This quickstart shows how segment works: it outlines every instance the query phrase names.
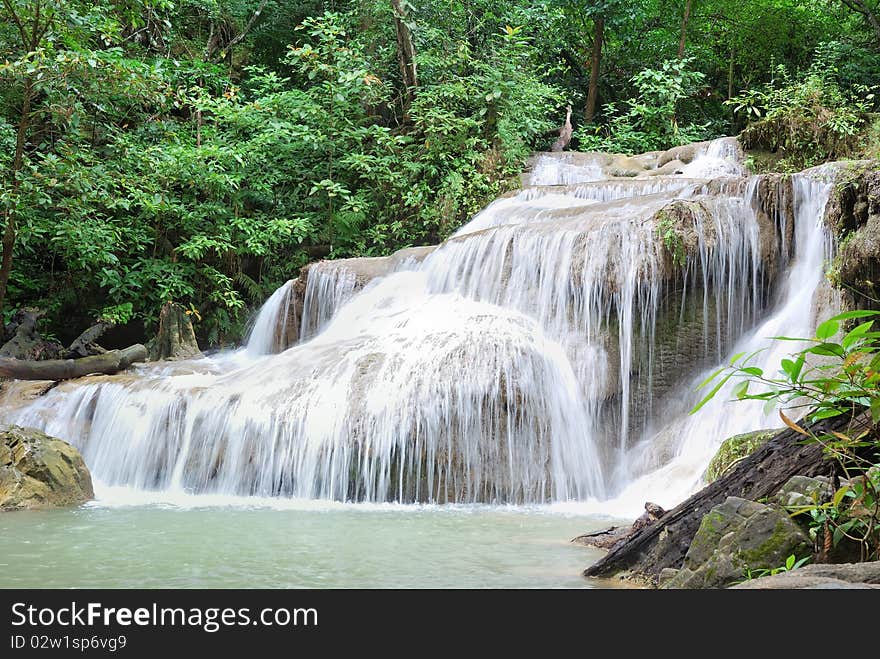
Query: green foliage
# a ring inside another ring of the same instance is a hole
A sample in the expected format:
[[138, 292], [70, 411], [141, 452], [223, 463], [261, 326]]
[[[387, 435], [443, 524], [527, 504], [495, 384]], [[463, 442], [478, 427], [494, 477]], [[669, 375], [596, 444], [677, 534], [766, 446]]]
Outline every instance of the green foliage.
[[679, 145], [704, 139], [712, 135], [709, 124], [680, 123], [679, 114], [683, 105], [696, 94], [705, 82], [705, 74], [690, 69], [693, 63], [691, 59], [664, 61], [659, 69], [646, 69], [632, 77], [631, 81], [637, 90], [637, 97], [624, 102], [619, 112], [613, 103], [605, 108], [610, 117], [607, 125], [595, 127], [591, 133], [579, 133], [582, 149], [631, 153], [666, 149]]
[[803, 77], [794, 77], [782, 66], [777, 67], [774, 79], [762, 87], [751, 89], [727, 101], [735, 113], [742, 116], [750, 122], [743, 133], [743, 143], [748, 148], [763, 148], [784, 154], [783, 166], [800, 169], [826, 161], [847, 156], [859, 146], [859, 135], [866, 123], [869, 113], [876, 104], [875, 96], [878, 86], [854, 83], [847, 87], [841, 85], [838, 69], [830, 56], [817, 57], [817, 61]]
[[[858, 15], [823, 0], [708, 0], [692, 3], [684, 58], [678, 58], [682, 8], [653, 0], [552, 0], [540, 3], [482, 0], [414, 3], [409, 15], [420, 81], [410, 107], [404, 103], [393, 18], [388, 0], [325, 3], [267, 0], [1, 0], [0, 19], [0, 211], [17, 229], [7, 306], [43, 306], [56, 334], [77, 333], [95, 310], [115, 309], [111, 316], [145, 321], [149, 332], [168, 298], [200, 312], [199, 339], [210, 346], [236, 342], [253, 307], [315, 255], [341, 257], [386, 254], [398, 248], [441, 241], [490, 200], [513, 185], [528, 154], [551, 145], [567, 104], [573, 105], [574, 148], [642, 152], [737, 131], [749, 112], [743, 109], [734, 117], [723, 103], [730, 93], [777, 120], [766, 133], [790, 154], [811, 149], [802, 159], [829, 157], [856, 139], [880, 65], [869, 27]], [[582, 123], [596, 20], [604, 21], [597, 124]], [[799, 112], [818, 120], [835, 139], [813, 148], [809, 122], [785, 123]], [[25, 126], [21, 170], [10, 176], [21, 125]], [[23, 36], [12, 14], [28, 29], [42, 23], [35, 44]], [[825, 123], [819, 105], [833, 109]], [[24, 113], [27, 90], [33, 103]]]
[[[486, 51], [478, 54], [466, 48], [451, 49], [441, 30], [424, 26], [432, 41], [419, 51], [423, 81], [407, 118], [398, 115], [393, 48], [374, 48], [377, 40], [393, 44], [393, 25], [389, 19], [362, 33], [358, 12], [333, 12], [307, 17], [287, 36], [293, 43], [275, 66], [243, 66], [240, 85], [228, 71], [208, 60], [131, 56], [129, 36], [144, 28], [140, 4], [131, 3], [121, 15], [104, 8], [116, 21], [99, 50], [87, 46], [100, 26], [88, 23], [74, 42], [0, 65], [0, 75], [12, 80], [46, 71], [32, 119], [32, 140], [16, 188], [0, 187], [0, 200], [17, 209], [18, 238], [9, 290], [14, 303], [44, 306], [59, 321], [86, 308], [106, 308], [115, 317], [130, 304], [131, 316], [154, 326], [160, 306], [168, 299], [197, 309], [204, 319], [197, 328], [202, 341], [215, 345], [238, 340], [249, 310], [307, 261], [312, 250], [334, 257], [381, 255], [405, 246], [440, 241], [506, 187], [539, 137], [550, 127], [545, 115], [563, 100], [535, 69], [536, 52], [524, 27], [503, 26], [486, 40]], [[0, 144], [14, 144], [17, 101], [10, 93], [0, 127]], [[220, 3], [197, 6], [197, 23], [222, 15], [232, 6]], [[179, 22], [153, 38], [167, 41], [186, 24]], [[173, 12], [170, 5], [150, 6], [149, 11]], [[236, 15], [248, 17], [247, 2]]]
[[[803, 516], [808, 517], [809, 533], [820, 555], [829, 553], [844, 541], [854, 543], [858, 548], [861, 561], [880, 559], [880, 466], [874, 465], [862, 474], [853, 474], [849, 481], [836, 490], [830, 501], [815, 501], [808, 505], [794, 507], [790, 512], [792, 517]], [[848, 449], [852, 444], [854, 439], [844, 436], [834, 438], [830, 443], [835, 445], [833, 450]]]
[[771, 576], [785, 572], [789, 572], [798, 568], [809, 562], [812, 557], [808, 556], [797, 558], [794, 554], [787, 556], [785, 564], [774, 568], [766, 569], [753, 569], [746, 566], [745, 573], [745, 579], [746, 581], [766, 576]]
[[[858, 543], [863, 561], [880, 555], [880, 440], [877, 429], [880, 422], [880, 332], [872, 330], [878, 311], [856, 310], [835, 315], [819, 324], [813, 338], [772, 337], [777, 340], [807, 343], [806, 347], [781, 360], [780, 369], [775, 375], [749, 363], [757, 353], [733, 356], [729, 367], [717, 370], [701, 386], [715, 385], [690, 412], [695, 413], [717, 394], [732, 377], [739, 380], [730, 392], [738, 400], [763, 400], [768, 411], [780, 405], [781, 421], [810, 441], [820, 443], [847, 476], [848, 482], [838, 489], [831, 500], [795, 509], [793, 515], [810, 514], [812, 538], [823, 532], [823, 545], [819, 548], [827, 552], [844, 538]], [[815, 430], [817, 422], [842, 415], [856, 420], [866, 415], [870, 421], [854, 424], [847, 432]], [[790, 418], [793, 410], [805, 410], [806, 428]], [[846, 323], [854, 325], [844, 333]]]
[[657, 232], [665, 247], [672, 256], [673, 263], [682, 266], [686, 265], [686, 255], [684, 243], [680, 235], [676, 230], [676, 221], [675, 216], [665, 211], [665, 209], [658, 214]]

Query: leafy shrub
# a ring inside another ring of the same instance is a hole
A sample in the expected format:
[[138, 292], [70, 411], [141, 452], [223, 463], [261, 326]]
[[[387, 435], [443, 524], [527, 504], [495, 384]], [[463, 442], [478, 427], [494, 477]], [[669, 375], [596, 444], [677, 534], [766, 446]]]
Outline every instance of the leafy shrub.
[[609, 119], [607, 124], [580, 130], [578, 134], [582, 150], [598, 150], [631, 153], [668, 149], [675, 146], [705, 139], [711, 136], [710, 124], [678, 123], [678, 115], [684, 102], [694, 96], [702, 87], [705, 82], [705, 74], [690, 69], [693, 63], [692, 59], [666, 60], [659, 69], [645, 69], [631, 78], [631, 82], [637, 89], [637, 97], [625, 101], [619, 108], [612, 104], [605, 106]]
[[870, 110], [874, 107], [877, 85], [854, 84], [844, 88], [838, 81], [837, 69], [826, 60], [818, 59], [803, 77], [794, 77], [782, 66], [777, 67], [774, 79], [763, 87], [751, 89], [727, 101], [735, 113], [748, 122], [740, 137], [744, 147], [750, 149], [761, 149], [782, 153], [784, 157], [780, 166], [791, 169], [801, 169], [826, 161], [846, 157], [857, 149], [860, 143], [860, 133], [866, 124]]
[[[719, 393], [732, 378], [739, 380], [730, 392], [738, 400], [763, 400], [768, 412], [778, 406], [782, 421], [810, 442], [819, 442], [836, 463], [848, 481], [837, 489], [831, 500], [795, 508], [793, 515], [810, 514], [811, 535], [817, 543], [817, 551], [825, 556], [845, 538], [857, 544], [862, 561], [880, 557], [880, 436], [877, 431], [880, 420], [880, 332], [872, 330], [879, 311], [856, 310], [839, 314], [821, 323], [813, 338], [773, 337], [777, 340], [807, 343], [806, 347], [781, 360], [779, 373], [769, 373], [748, 363], [759, 353], [734, 355], [729, 366], [719, 369], [703, 382], [701, 388], [713, 383], [713, 387], [693, 409], [693, 414]], [[844, 415], [852, 419], [846, 431], [817, 431], [816, 422]], [[838, 341], [834, 341], [845, 323], [862, 320]], [[805, 411], [803, 426], [791, 418], [799, 416], [791, 411]]]

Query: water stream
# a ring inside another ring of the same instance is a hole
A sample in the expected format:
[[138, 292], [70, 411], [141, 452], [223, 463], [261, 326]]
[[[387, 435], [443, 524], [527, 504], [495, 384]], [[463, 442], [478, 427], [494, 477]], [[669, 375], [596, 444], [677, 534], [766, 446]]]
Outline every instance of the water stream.
[[[272, 295], [257, 315], [244, 348], [199, 360], [139, 367], [131, 374], [64, 383], [31, 403], [2, 410], [3, 421], [38, 427], [79, 447], [98, 485], [99, 501], [78, 511], [4, 516], [0, 556], [46, 535], [62, 555], [102, 545], [93, 538], [165, 534], [184, 552], [187, 525], [203, 525], [209, 537], [240, 546], [241, 538], [218, 527], [266, 537], [258, 550], [238, 548], [260, 566], [273, 547], [285, 547], [301, 559], [275, 561], [275, 572], [247, 576], [247, 568], [191, 559], [188, 572], [157, 566], [156, 585], [231, 585], [422, 585], [394, 548], [430, 563], [445, 555], [437, 585], [469, 585], [449, 578], [495, 556], [500, 576], [476, 576], [472, 585], [573, 585], [589, 551], [564, 544], [567, 538], [613, 519], [633, 519], [648, 499], [669, 508], [700, 487], [702, 473], [721, 440], [739, 432], [779, 425], [776, 417], [721, 395], [698, 416], [687, 416], [703, 373], [734, 352], [764, 349], [757, 364], [770, 369], [795, 346], [770, 344], [770, 335], [809, 336], [822, 297], [824, 263], [833, 248], [822, 221], [830, 186], [821, 170], [792, 177], [790, 216], [761, 209], [759, 176], [747, 178], [732, 140], [717, 140], [676, 175], [608, 180], [597, 160], [544, 156], [535, 165], [530, 186], [495, 201], [438, 248], [416, 258], [392, 259], [366, 278], [355, 263], [330, 262], [311, 267], [296, 318], [297, 286], [291, 280]], [[337, 555], [354, 534], [368, 552], [395, 558], [368, 573], [351, 574], [349, 558], [341, 558], [335, 578], [320, 557], [330, 544]], [[680, 262], [663, 246], [672, 207], [690, 218]], [[87, 572], [65, 586], [114, 584], [114, 577]], [[23, 585], [44, 582], [36, 573], [21, 577]], [[199, 570], [218, 570], [213, 581]]]

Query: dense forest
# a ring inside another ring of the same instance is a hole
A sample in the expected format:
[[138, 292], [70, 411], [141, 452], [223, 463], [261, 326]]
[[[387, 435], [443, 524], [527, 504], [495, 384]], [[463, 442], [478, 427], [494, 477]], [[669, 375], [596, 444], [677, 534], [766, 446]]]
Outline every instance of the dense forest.
[[47, 332], [66, 342], [99, 317], [142, 333], [153, 330], [162, 304], [170, 300], [189, 311], [202, 345], [219, 346], [239, 341], [255, 306], [310, 259], [386, 254], [401, 247], [439, 242], [496, 195], [513, 185], [530, 152], [549, 149], [571, 107], [572, 149], [641, 152], [743, 131], [746, 144], [774, 156], [774, 166], [791, 169], [842, 156], [876, 155], [875, 83], [880, 80], [880, 4], [875, 0], [622, 0], [525, 2], [518, 0], [361, 0], [357, 2], [241, 0], [0, 0], [0, 203], [3, 227], [0, 302], [5, 321], [20, 307], [44, 309]]

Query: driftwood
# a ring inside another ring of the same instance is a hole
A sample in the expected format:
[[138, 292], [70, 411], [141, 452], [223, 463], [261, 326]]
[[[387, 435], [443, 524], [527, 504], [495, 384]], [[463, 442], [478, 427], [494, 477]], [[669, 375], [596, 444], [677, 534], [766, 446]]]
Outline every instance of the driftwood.
[[[712, 508], [731, 496], [755, 500], [775, 494], [793, 475], [813, 476], [832, 473], [832, 462], [823, 452], [822, 446], [815, 442], [803, 443], [804, 436], [787, 427], [740, 463], [736, 468], [704, 488], [648, 526], [641, 529], [617, 545], [607, 554], [584, 571], [584, 575], [590, 577], [603, 577], [629, 570], [636, 576], [654, 580], [664, 568], [676, 568], [680, 566], [703, 517]], [[817, 434], [833, 431], [846, 431], [850, 421], [842, 416], [815, 424], [812, 431]]]
[[36, 328], [38, 321], [46, 314], [43, 310], [32, 308], [25, 308], [17, 311], [10, 326], [4, 330], [4, 335], [10, 335], [9, 340], [0, 347], [0, 358], [9, 358], [25, 360], [54, 359], [62, 356], [63, 346], [58, 342], [44, 339], [39, 333]]
[[103, 354], [107, 351], [96, 343], [99, 338], [114, 324], [107, 321], [98, 321], [97, 323], [86, 330], [70, 344], [64, 356], [69, 359], [80, 358], [98, 354]]
[[76, 378], [91, 374], [113, 374], [128, 368], [132, 363], [147, 361], [147, 349], [142, 344], [136, 344], [125, 349], [108, 351], [102, 354], [75, 359], [64, 359], [33, 361], [8, 358], [0, 358], [0, 377], [24, 380], [60, 380]]

